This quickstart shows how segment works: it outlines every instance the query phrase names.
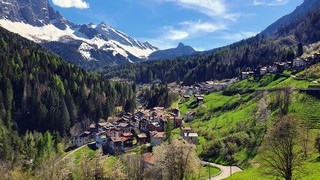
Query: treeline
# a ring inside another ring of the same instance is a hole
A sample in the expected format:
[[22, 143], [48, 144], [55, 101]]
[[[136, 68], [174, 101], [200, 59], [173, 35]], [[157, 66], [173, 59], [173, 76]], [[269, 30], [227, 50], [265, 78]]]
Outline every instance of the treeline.
[[239, 76], [241, 71], [252, 70], [256, 68], [270, 64], [277, 61], [284, 61], [291, 60], [295, 57], [300, 55], [298, 46], [305, 45], [316, 42], [320, 40], [320, 24], [318, 20], [320, 17], [320, 7], [308, 14], [297, 18], [289, 24], [279, 29], [275, 36], [269, 37], [265, 37], [261, 34], [216, 50], [211, 53], [167, 60], [154, 62], [149, 62], [112, 67], [104, 69], [98, 69], [97, 71], [102, 73], [108, 77], [120, 77], [136, 81], [138, 83], [149, 83], [158, 79], [167, 82], [182, 81], [187, 85], [212, 79], [217, 80]]
[[[48, 131], [63, 137], [69, 135], [70, 128], [77, 124], [77, 127], [85, 128], [93, 121], [97, 121], [102, 117], [106, 117], [112, 115], [116, 106], [122, 106], [131, 101], [135, 101], [134, 86], [129, 84], [115, 83], [105, 78], [93, 73], [89, 73], [73, 65], [67, 63], [57, 56], [43, 49], [38, 45], [0, 28], [0, 125], [2, 134], [0, 140], [0, 149], [6, 151], [4, 147], [13, 148], [19, 147], [19, 139], [28, 131], [44, 132]], [[7, 155], [1, 153], [0, 159]]]
[[172, 105], [173, 101], [177, 100], [179, 95], [177, 94], [179, 93], [170, 92], [167, 86], [162, 84], [158, 85], [153, 84], [151, 87], [143, 88], [141, 90], [139, 97], [146, 108], [161, 107], [169, 108]]
[[319, 19], [320, 15], [320, 6], [318, 6], [312, 11], [306, 14], [302, 15], [295, 19], [290, 23], [282, 27], [276, 32], [275, 36], [282, 37], [293, 35], [295, 40], [304, 44], [305, 45], [313, 43], [318, 42], [320, 38], [320, 23]]
[[218, 80], [235, 77], [239, 76], [240, 72], [249, 69], [254, 69], [271, 63], [277, 61], [292, 60], [295, 56], [296, 45], [288, 43], [288, 40], [278, 40], [271, 37], [265, 37], [258, 35], [256, 36], [219, 49], [211, 54], [198, 55], [153, 62], [147, 62], [106, 68], [97, 70], [99, 72], [110, 78], [113, 77], [119, 77], [133, 80], [138, 83], [149, 83], [159, 79], [164, 82], [176, 82], [183, 81], [184, 85], [189, 85], [198, 82], [215, 79]]

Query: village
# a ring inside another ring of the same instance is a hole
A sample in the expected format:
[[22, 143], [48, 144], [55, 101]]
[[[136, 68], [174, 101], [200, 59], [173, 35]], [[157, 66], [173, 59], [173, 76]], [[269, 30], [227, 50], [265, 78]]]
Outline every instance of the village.
[[[169, 83], [168, 87], [170, 91], [175, 92], [179, 94], [183, 101], [187, 101], [192, 97], [190, 96], [195, 96], [197, 101], [203, 101], [203, 95], [225, 90], [228, 86], [237, 82], [243, 80], [247, 79], [251, 77], [260, 77], [268, 73], [278, 74], [286, 76], [291, 76], [297, 79], [299, 78], [294, 75], [284, 74], [282, 73], [286, 70], [290, 70], [294, 71], [299, 72], [315, 64], [320, 62], [320, 56], [319, 52], [314, 54], [306, 57], [307, 58], [297, 57], [291, 61], [275, 62], [271, 64], [265, 66], [250, 70], [241, 72], [240, 77], [235, 77], [231, 79], [226, 79], [219, 81], [209, 81], [198, 83], [194, 83], [196, 84], [190, 86], [170, 85]], [[314, 83], [319, 84], [315, 80]]]
[[[192, 131], [192, 128], [188, 127], [184, 127], [184, 123], [192, 121], [196, 118], [196, 112], [186, 112], [182, 118], [179, 108], [178, 107], [166, 109], [163, 107], [156, 107], [149, 109], [143, 109], [143, 107], [139, 107], [134, 113], [127, 113], [117, 117], [110, 117], [97, 123], [92, 123], [86, 131], [80, 133], [74, 137], [72, 141], [74, 147], [80, 147], [94, 141], [96, 148], [101, 148], [111, 155], [117, 155], [122, 154], [129, 150], [144, 144], [150, 144], [152, 147], [160, 145], [166, 138], [166, 128], [169, 126], [175, 129], [179, 128], [182, 139], [192, 144], [196, 145], [199, 143], [198, 134]], [[250, 71], [242, 72], [239, 78], [238, 77], [217, 82], [213, 81], [208, 81], [189, 86], [168, 85], [169, 90], [178, 93], [180, 97], [180, 101], [184, 102], [189, 101], [193, 95], [194, 104], [198, 105], [204, 103], [204, 94], [208, 94], [212, 92], [222, 91], [228, 87], [228, 85], [233, 84], [239, 81], [239, 79], [243, 80], [253, 76], [261, 76], [267, 73], [275, 73], [280, 74], [285, 70], [296, 70], [300, 71], [316, 63], [320, 62], [320, 54], [316, 53], [306, 58], [296, 58], [291, 61], [285, 62], [276, 62], [270, 65]]]
[[95, 142], [96, 148], [101, 148], [111, 155], [118, 155], [123, 153], [138, 146], [149, 143], [152, 146], [160, 145], [166, 136], [165, 131], [169, 122], [171, 127], [180, 128], [182, 138], [186, 141], [193, 144], [198, 144], [198, 133], [193, 133], [191, 127], [183, 127], [184, 118], [187, 122], [192, 120], [196, 117], [194, 113], [190, 113], [183, 118], [181, 117], [179, 109], [175, 108], [167, 109], [163, 107], [155, 107], [151, 109], [139, 109], [133, 114], [127, 113], [120, 117], [110, 117], [104, 122], [96, 123], [92, 123], [86, 131], [79, 134], [73, 138], [73, 144], [76, 148], [82, 146], [91, 142]]

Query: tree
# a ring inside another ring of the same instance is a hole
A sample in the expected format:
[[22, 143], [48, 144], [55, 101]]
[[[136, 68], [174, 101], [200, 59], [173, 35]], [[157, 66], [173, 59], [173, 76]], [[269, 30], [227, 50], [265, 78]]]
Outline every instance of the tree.
[[303, 48], [303, 44], [300, 42], [299, 44], [298, 42], [297, 53], [297, 57], [298, 57], [302, 56], [304, 52]]
[[121, 158], [125, 165], [126, 176], [131, 178], [132, 179], [139, 180], [143, 180], [144, 178], [144, 165], [142, 160], [142, 156], [139, 154], [125, 154], [127, 155], [123, 155], [122, 158]]
[[162, 143], [160, 146], [154, 147], [155, 168], [160, 170], [163, 179], [178, 179], [182, 180], [189, 175], [194, 174], [198, 172], [201, 166], [200, 161], [196, 154], [195, 145], [190, 144], [184, 141], [179, 141], [181, 140], [174, 139], [171, 144], [167, 142]]
[[37, 169], [36, 173], [39, 178], [39, 179], [50, 180], [61, 180], [68, 179], [68, 177], [72, 172], [72, 167], [74, 163], [74, 158], [68, 158], [63, 160], [59, 160], [62, 158], [58, 156], [54, 156], [52, 157], [51, 157], [42, 163], [40, 167]]
[[172, 132], [173, 128], [173, 122], [172, 122], [169, 120], [166, 125], [165, 128], [165, 137], [164, 141], [166, 141], [170, 144], [171, 144], [173, 136]]
[[320, 134], [319, 132], [315, 140], [315, 147], [317, 150], [319, 154], [319, 158], [320, 156]]
[[270, 168], [269, 170], [271, 174], [283, 177], [287, 180], [292, 180], [294, 170], [300, 165], [302, 157], [301, 149], [299, 146], [300, 128], [300, 124], [294, 116], [290, 115], [287, 115], [282, 117], [277, 121], [275, 125], [266, 135], [262, 145], [261, 152], [262, 161], [266, 167]]

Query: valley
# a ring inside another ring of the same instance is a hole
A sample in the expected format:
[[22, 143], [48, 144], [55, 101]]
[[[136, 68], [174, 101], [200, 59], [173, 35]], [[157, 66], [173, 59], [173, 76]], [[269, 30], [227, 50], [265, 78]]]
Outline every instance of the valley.
[[[258, 33], [237, 31], [235, 27], [241, 27], [251, 20], [261, 15], [259, 11], [267, 12], [291, 5], [297, 1], [251, 2], [231, 7], [229, 1], [186, 1], [159, 1], [153, 6], [142, 0], [134, 6], [115, 2], [101, 2], [100, 13], [95, 15], [96, 2], [77, 1], [25, 0], [0, 0], [0, 179], [46, 179], [50, 180], [75, 179], [151, 179], [287, 179], [320, 179], [320, 155], [320, 4], [318, 0], [304, 0], [290, 13], [280, 18]], [[255, 9], [255, 14], [249, 17], [227, 10], [226, 6], [239, 9]], [[227, 39], [234, 39], [233, 43], [211, 49], [203, 48], [217, 40], [225, 43]], [[74, 23], [82, 17], [95, 23]], [[119, 30], [129, 26], [131, 36]], [[231, 31], [244, 35], [238, 41], [236, 36], [232, 36]], [[106, 19], [101, 14], [108, 14], [107, 9], [114, 14]], [[131, 13], [144, 8], [143, 15]], [[125, 26], [121, 25], [123, 17], [127, 17]], [[171, 20], [178, 20], [177, 25], [170, 24]], [[137, 21], [149, 22], [144, 25]], [[191, 17], [200, 18], [196, 22]], [[185, 45], [182, 40], [193, 46]], [[204, 16], [210, 20], [203, 21]], [[159, 26], [163, 22], [168, 25]], [[160, 27], [152, 29], [156, 24]]]

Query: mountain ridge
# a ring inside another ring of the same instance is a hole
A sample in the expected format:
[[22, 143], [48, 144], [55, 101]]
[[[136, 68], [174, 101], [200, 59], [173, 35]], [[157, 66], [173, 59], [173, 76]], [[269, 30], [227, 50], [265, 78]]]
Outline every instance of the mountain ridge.
[[300, 5], [292, 12], [286, 15], [285, 15], [270, 25], [264, 30], [259, 34], [266, 35], [275, 35], [280, 28], [291, 23], [295, 17], [296, 18], [302, 15], [302, 16], [316, 8], [318, 6], [320, 6], [320, 1], [318, 0], [304, 0], [304, 2]]
[[[28, 39], [41, 44], [49, 50], [59, 55], [70, 62], [77, 64], [84, 68], [93, 69], [99, 67], [122, 64], [126, 64], [136, 62], [146, 58], [153, 52], [159, 49], [146, 42], [141, 42], [132, 38], [126, 34], [115, 29], [103, 23], [97, 25], [89, 24], [78, 25], [69, 21], [61, 15], [58, 11], [54, 11], [48, 0], [0, 0], [0, 25], [8, 30], [19, 34]], [[67, 46], [68, 48], [68, 52], [64, 51]]]
[[155, 60], [166, 59], [178, 57], [182, 56], [186, 56], [191, 55], [197, 52], [191, 46], [187, 46], [180, 42], [176, 48], [172, 48], [163, 50], [159, 50], [154, 52], [149, 55], [148, 60]]

